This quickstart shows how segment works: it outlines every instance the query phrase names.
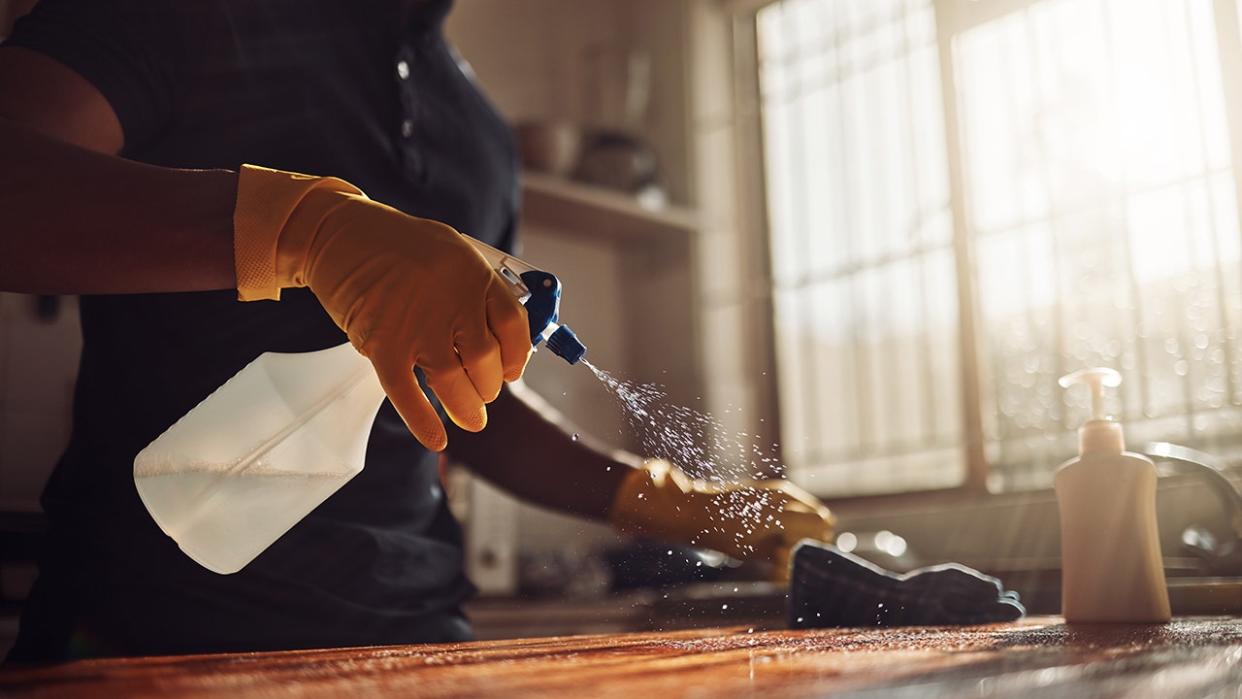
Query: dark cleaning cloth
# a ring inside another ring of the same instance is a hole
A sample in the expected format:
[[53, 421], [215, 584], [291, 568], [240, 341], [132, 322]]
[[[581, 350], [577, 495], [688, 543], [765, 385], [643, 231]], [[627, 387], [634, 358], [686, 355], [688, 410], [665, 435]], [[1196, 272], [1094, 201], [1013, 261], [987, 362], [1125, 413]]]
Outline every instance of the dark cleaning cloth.
[[834, 547], [805, 540], [794, 549], [788, 611], [790, 628], [933, 625], [960, 625], [1012, 621], [1026, 614], [1016, 592], [1005, 590], [1000, 581], [963, 565], [952, 563], [917, 569], [905, 574], [896, 574]]

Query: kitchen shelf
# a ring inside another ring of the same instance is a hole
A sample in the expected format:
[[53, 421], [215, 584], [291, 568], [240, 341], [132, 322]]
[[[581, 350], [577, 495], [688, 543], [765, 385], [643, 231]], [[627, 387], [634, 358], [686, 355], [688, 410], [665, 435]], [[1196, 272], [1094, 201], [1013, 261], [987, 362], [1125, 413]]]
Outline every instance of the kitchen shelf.
[[621, 243], [652, 243], [671, 240], [682, 241], [700, 228], [696, 211], [674, 205], [652, 210], [641, 205], [635, 198], [626, 194], [539, 173], [526, 172], [522, 174], [523, 218], [526, 223], [567, 235], [596, 237]]

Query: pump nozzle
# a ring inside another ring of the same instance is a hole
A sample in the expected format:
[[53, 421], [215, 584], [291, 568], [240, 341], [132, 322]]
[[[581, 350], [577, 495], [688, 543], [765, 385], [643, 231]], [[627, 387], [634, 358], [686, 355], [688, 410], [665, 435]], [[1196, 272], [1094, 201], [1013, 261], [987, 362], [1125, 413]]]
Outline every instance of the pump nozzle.
[[1067, 389], [1076, 384], [1086, 384], [1091, 392], [1092, 408], [1092, 415], [1079, 430], [1080, 446], [1080, 453], [1102, 452], [1119, 453], [1124, 450], [1124, 437], [1121, 425], [1105, 414], [1103, 403], [1103, 387], [1115, 388], [1121, 384], [1121, 374], [1110, 368], [1098, 367], [1083, 369], [1061, 377], [1058, 382], [1062, 387]]
[[1091, 420], [1105, 420], [1109, 417], [1104, 414], [1103, 397], [1103, 387], [1115, 388], [1121, 384], [1122, 377], [1116, 370], [1105, 367], [1083, 368], [1062, 377], [1057, 381], [1061, 387], [1067, 389], [1076, 384], [1086, 384], [1091, 392], [1092, 409]]

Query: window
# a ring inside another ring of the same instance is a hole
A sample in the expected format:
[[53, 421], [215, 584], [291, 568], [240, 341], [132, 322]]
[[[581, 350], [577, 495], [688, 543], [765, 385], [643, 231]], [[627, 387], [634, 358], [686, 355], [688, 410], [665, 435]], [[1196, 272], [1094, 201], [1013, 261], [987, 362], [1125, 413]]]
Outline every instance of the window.
[[[994, 491], [1048, 487], [1056, 464], [1076, 453], [1075, 429], [1085, 417], [1086, 395], [1061, 390], [1056, 378], [1082, 366], [1117, 367], [1127, 380], [1109, 406], [1125, 423], [1131, 449], [1151, 440], [1170, 440], [1228, 456], [1242, 446], [1242, 241], [1230, 144], [1242, 142], [1242, 126], [1228, 120], [1223, 74], [1242, 76], [1242, 67], [1222, 62], [1213, 0], [1034, 0], [1026, 2], [943, 0], [783, 0], [760, 9], [756, 22], [782, 436], [792, 472], [834, 496], [961, 485], [973, 458], [985, 458], [988, 484]], [[973, 439], [986, 447], [975, 457], [963, 447]], [[1237, 42], [1236, 19], [1220, 35]]]
[[779, 3], [758, 13], [762, 113], [763, 119], [784, 455], [794, 471], [837, 493], [948, 487], [961, 483], [964, 463], [955, 274], [934, 13], [931, 3], [829, 1]]

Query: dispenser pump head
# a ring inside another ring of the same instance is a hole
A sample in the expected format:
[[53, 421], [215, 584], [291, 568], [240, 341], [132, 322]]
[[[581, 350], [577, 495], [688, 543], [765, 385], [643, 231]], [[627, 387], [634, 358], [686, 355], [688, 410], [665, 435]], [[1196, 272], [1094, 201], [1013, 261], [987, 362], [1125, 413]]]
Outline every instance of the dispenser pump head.
[[1061, 377], [1058, 382], [1060, 386], [1067, 389], [1076, 384], [1085, 384], [1091, 392], [1091, 416], [1079, 431], [1081, 452], [1120, 452], [1124, 450], [1124, 440], [1121, 425], [1104, 413], [1103, 388], [1115, 388], [1121, 384], [1122, 377], [1116, 370], [1104, 367], [1082, 369]]
[[1104, 367], [1082, 369], [1061, 377], [1058, 382], [1060, 386], [1067, 389], [1076, 384], [1082, 384], [1087, 385], [1091, 393], [1092, 409], [1091, 420], [1104, 420], [1111, 419], [1104, 413], [1103, 402], [1103, 387], [1114, 388], [1121, 384], [1122, 377], [1116, 370]]

